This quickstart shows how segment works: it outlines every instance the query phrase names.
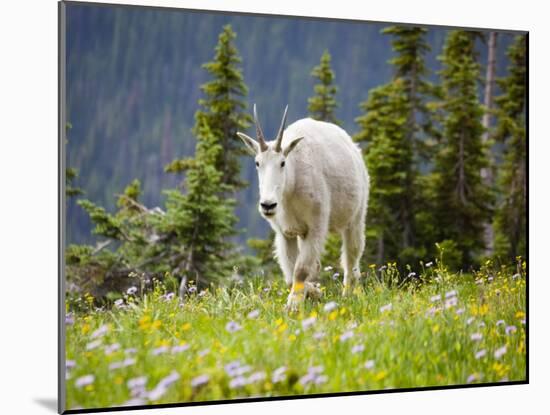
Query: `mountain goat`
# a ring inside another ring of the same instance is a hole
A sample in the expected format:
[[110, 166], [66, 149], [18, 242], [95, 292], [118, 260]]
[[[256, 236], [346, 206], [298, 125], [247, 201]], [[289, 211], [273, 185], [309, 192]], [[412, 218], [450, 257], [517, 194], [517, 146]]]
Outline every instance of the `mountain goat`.
[[365, 241], [364, 231], [369, 189], [369, 177], [359, 148], [342, 128], [330, 123], [318, 121], [309, 118], [298, 120], [285, 129], [288, 105], [285, 110], [279, 130], [275, 140], [266, 142], [254, 105], [254, 120], [256, 128], [257, 141], [241, 132], [237, 133], [254, 157], [259, 179], [259, 211], [276, 233], [275, 252], [287, 284], [291, 288], [287, 304], [288, 308], [295, 309], [307, 295], [318, 296], [321, 292], [311, 283], [320, 271], [320, 259], [328, 232], [338, 232], [342, 237], [341, 264], [344, 270], [344, 294], [348, 293], [354, 281], [360, 278], [359, 261], [364, 249]]

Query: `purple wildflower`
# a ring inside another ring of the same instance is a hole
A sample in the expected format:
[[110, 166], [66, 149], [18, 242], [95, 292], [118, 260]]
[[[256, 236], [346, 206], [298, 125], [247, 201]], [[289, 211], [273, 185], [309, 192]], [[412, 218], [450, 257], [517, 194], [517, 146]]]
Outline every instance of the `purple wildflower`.
[[240, 330], [242, 328], [237, 322], [231, 321], [227, 323], [225, 328], [229, 333], [233, 333]]
[[102, 325], [91, 334], [91, 338], [96, 338], [104, 336], [109, 330], [109, 328], [106, 324]]
[[65, 316], [65, 324], [68, 325], [73, 325], [75, 321], [73, 316], [72, 313], [70, 313]]
[[274, 370], [272, 374], [272, 382], [275, 383], [283, 382], [286, 378], [286, 371], [287, 369], [285, 365]]
[[505, 330], [505, 333], [508, 335], [515, 333], [517, 330], [516, 326], [512, 325], [508, 326], [507, 326]]
[[137, 287], [133, 286], [132, 286], [128, 288], [126, 292], [127, 292], [128, 295], [132, 295], [136, 294], [138, 290]]
[[171, 352], [173, 354], [175, 354], [183, 352], [189, 349], [190, 348], [189, 344], [183, 344], [181, 345], [177, 345], [172, 347]]
[[333, 301], [326, 303], [323, 308], [324, 312], [330, 312], [337, 308], [337, 303]]
[[78, 378], [78, 379], [75, 380], [75, 385], [78, 389], [79, 388], [92, 384], [95, 380], [95, 376], [90, 374], [91, 375], [86, 375]]
[[210, 379], [210, 376], [205, 374], [204, 375], [200, 375], [196, 377], [191, 380], [191, 386], [194, 388], [199, 387], [208, 383]]
[[247, 314], [247, 318], [250, 319], [254, 319], [258, 317], [260, 313], [258, 309], [255, 309]]
[[365, 346], [363, 344], [359, 344], [354, 346], [353, 345], [351, 352], [354, 354], [356, 354], [364, 351], [365, 350]]
[[314, 325], [316, 321], [316, 317], [313, 316], [302, 320], [302, 328], [305, 330], [309, 328], [313, 325]]
[[380, 313], [382, 313], [388, 311], [390, 311], [392, 308], [392, 303], [388, 303], [390, 304], [387, 304], [379, 308], [381, 309], [379, 309]]
[[118, 343], [112, 343], [114, 344], [106, 345], [104, 350], [106, 355], [109, 355], [115, 352], [120, 349], [120, 344]]
[[349, 330], [345, 332], [339, 338], [341, 342], [343, 342], [353, 337], [354, 334], [353, 331]]
[[313, 336], [315, 338], [313, 339], [319, 340], [325, 337], [326, 336], [325, 332], [319, 331], [320, 332], [315, 332]]
[[500, 358], [506, 353], [507, 349], [507, 347], [505, 346], [503, 346], [494, 351], [494, 355], [495, 359], [499, 359]]
[[430, 297], [430, 299], [431, 302], [436, 302], [440, 300], [441, 300], [441, 295], [439, 294], [436, 295]]
[[481, 350], [475, 353], [475, 358], [478, 359], [482, 358], [482, 357], [486, 356], [486, 350], [484, 349]]
[[156, 356], [168, 352], [169, 348], [167, 346], [163, 345], [164, 346], [161, 346], [152, 350], [152, 355]]
[[87, 344], [86, 346], [86, 350], [89, 351], [94, 349], [100, 346], [102, 342], [101, 339], [100, 339], [93, 341]]
[[247, 378], [243, 376], [239, 376], [232, 378], [229, 384], [229, 387], [232, 389], [239, 388], [247, 385], [249, 382]]
[[474, 341], [478, 341], [482, 340], [483, 336], [481, 333], [475, 333], [471, 335], [471, 340]]
[[373, 360], [368, 360], [366, 363], [365, 361], [364, 368], [369, 369], [369, 370], [374, 368], [375, 364], [375, 361]]

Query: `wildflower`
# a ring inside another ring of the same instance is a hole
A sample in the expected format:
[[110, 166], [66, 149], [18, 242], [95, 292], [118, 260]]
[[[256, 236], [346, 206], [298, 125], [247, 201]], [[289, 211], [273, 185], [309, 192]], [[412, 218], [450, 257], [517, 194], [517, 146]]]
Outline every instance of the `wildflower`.
[[435, 302], [441, 300], [441, 295], [437, 294], [438, 295], [431, 296], [430, 299], [431, 302]]
[[456, 296], [458, 295], [457, 290], [452, 290], [445, 293], [445, 298], [457, 297]]
[[525, 319], [521, 319], [520, 322], [523, 326], [524, 325], [526, 324], [526, 320]]
[[302, 320], [302, 328], [305, 330], [314, 325], [316, 321], [316, 317], [313, 316]]
[[333, 274], [332, 277], [333, 280], [337, 280], [339, 278], [340, 274], [337, 272]]
[[447, 299], [446, 299], [445, 303], [445, 307], [446, 309], [451, 308], [457, 305], [458, 303], [458, 301], [456, 297], [451, 297]]
[[171, 352], [173, 354], [175, 354], [183, 352], [189, 349], [190, 348], [189, 344], [184, 343], [186, 344], [177, 345], [172, 347]]
[[192, 294], [196, 292], [197, 291], [197, 287], [195, 286], [189, 286], [188, 288], [188, 292]]
[[392, 308], [392, 303], [388, 303], [390, 304], [387, 304], [379, 308], [381, 309], [379, 309], [380, 313], [382, 313], [388, 311], [390, 311]]
[[136, 294], [138, 290], [137, 287], [133, 286], [132, 286], [128, 288], [126, 292], [127, 292], [128, 295], [132, 295]]
[[485, 322], [481, 321], [483, 322], [479, 322], [478, 325], [478, 327], [484, 327], [486, 326]]
[[482, 340], [483, 336], [481, 333], [475, 333], [471, 335], [471, 340], [474, 341], [478, 341]]
[[354, 334], [353, 331], [349, 330], [345, 332], [339, 338], [341, 342], [343, 342], [353, 337]]
[[326, 266], [324, 269], [324, 271], [328, 272], [333, 270], [333, 267], [331, 266]]
[[196, 377], [191, 380], [191, 385], [193, 388], [198, 387], [199, 387], [208, 383], [210, 379], [209, 375], [205, 375], [200, 375]]
[[208, 294], [208, 290], [201, 290], [198, 295], [199, 297], [203, 297], [207, 295]]
[[265, 379], [266, 377], [266, 373], [262, 371], [252, 373], [248, 378], [248, 382], [250, 383], [253, 383], [261, 381]]
[[147, 401], [141, 398], [133, 398], [123, 403], [122, 406], [139, 406], [147, 404]]
[[506, 352], [507, 351], [507, 347], [505, 346], [503, 346], [494, 351], [494, 356], [497, 360], [498, 359], [503, 356]]
[[365, 350], [365, 346], [363, 344], [360, 344], [353, 346], [351, 352], [354, 354], [362, 352]]
[[233, 333], [240, 330], [242, 328], [237, 322], [231, 321], [226, 324], [226, 331], [230, 332], [228, 333]]
[[123, 361], [115, 362], [114, 362], [109, 365], [109, 370], [113, 370], [125, 367], [130, 366], [136, 363], [136, 360], [132, 358], [128, 358]]
[[70, 369], [76, 367], [76, 362], [73, 360], [66, 360], [65, 365], [67, 369]]
[[200, 357], [204, 357], [206, 355], [210, 352], [210, 349], [206, 348], [208, 349], [204, 349], [198, 352], [198, 356]]
[[472, 383], [480, 380], [480, 376], [476, 373], [469, 375], [466, 381], [468, 383]]
[[100, 339], [91, 342], [86, 345], [86, 350], [89, 351], [94, 349], [100, 346], [102, 342]]
[[505, 325], [505, 321], [503, 320], [498, 320], [496, 323], [496, 325], [497, 327], [501, 325]]
[[157, 400], [165, 394], [170, 386], [178, 380], [179, 380], [180, 376], [176, 371], [172, 371], [169, 375], [159, 381], [157, 385], [153, 390], [149, 392], [148, 396], [150, 400]]
[[319, 340], [325, 337], [326, 335], [326, 333], [321, 331], [317, 332], [315, 332], [313, 336], [315, 338], [313, 339]]
[[236, 377], [231, 379], [229, 386], [232, 389], [239, 388], [244, 386], [248, 384], [249, 382], [247, 378], [243, 376], [238, 376]]
[[72, 313], [70, 313], [65, 316], [65, 324], [68, 325], [73, 325], [75, 321], [73, 316]]
[[516, 326], [512, 325], [505, 327], [505, 333], [508, 335], [515, 333], [517, 330]]
[[471, 317], [467, 319], [466, 324], [469, 325], [476, 319], [473, 317]]
[[121, 309], [125, 308], [124, 299], [118, 299], [116, 300], [115, 300], [114, 304], [116, 308]]
[[108, 326], [104, 324], [97, 329], [91, 334], [91, 338], [96, 338], [104, 336], [108, 331], [109, 330]]
[[299, 383], [303, 386], [305, 386], [310, 383], [314, 382], [317, 376], [315, 374], [308, 372], [307, 374], [303, 376], [299, 379]]
[[369, 369], [369, 370], [374, 368], [375, 364], [375, 361], [373, 360], [368, 360], [366, 363], [365, 361], [364, 368]]
[[258, 317], [260, 313], [259, 310], [256, 309], [248, 313], [247, 318], [250, 319], [254, 319]]
[[429, 261], [431, 262], [429, 262], [425, 264], [427, 268], [431, 267], [433, 264], [433, 262]]
[[109, 355], [115, 352], [120, 349], [120, 344], [116, 343], [112, 343], [114, 344], [107, 345], [104, 350], [106, 355]]
[[281, 366], [273, 371], [272, 376], [272, 382], [275, 383], [283, 382], [286, 378], [286, 370], [287, 370], [286, 366]]
[[164, 345], [162, 346], [161, 346], [152, 350], [152, 355], [155, 356], [166, 353], [168, 351], [168, 347]]
[[407, 277], [410, 278], [411, 278], [416, 276], [416, 273], [414, 272], [410, 272]]
[[133, 390], [134, 389], [141, 388], [146, 386], [147, 378], [146, 376], [142, 376], [140, 377], [132, 378], [127, 381], [127, 385], [129, 389]]
[[517, 274], [512, 275], [512, 279], [515, 280], [515, 279], [520, 278], [520, 274], [519, 273], [515, 273]]
[[337, 303], [333, 301], [330, 302], [325, 304], [323, 309], [325, 313], [326, 312], [330, 312], [337, 308]]
[[230, 376], [234, 376], [233, 374], [235, 370], [241, 366], [241, 362], [238, 360], [236, 360], [229, 363], [224, 366], [226, 373]]
[[314, 383], [317, 385], [324, 383], [328, 380], [328, 376], [324, 375], [319, 375], [321, 376], [317, 376], [314, 380]]
[[170, 301], [175, 297], [175, 293], [171, 292], [168, 293], [163, 296], [164, 301]]
[[324, 370], [324, 366], [320, 365], [318, 366], [312, 366], [308, 368], [308, 373], [312, 373], [317, 375], [318, 374], [322, 373]]
[[75, 385], [77, 388], [81, 388], [88, 385], [92, 384], [95, 380], [95, 376], [90, 374], [91, 375], [86, 375], [78, 378], [78, 379], [75, 380]]
[[482, 358], [482, 357], [486, 356], [486, 350], [484, 349], [481, 350], [475, 353], [475, 358], [478, 359]]
[[130, 354], [134, 354], [138, 351], [137, 350], [136, 348], [128, 348], [124, 350], [125, 354], [129, 355]]
[[380, 272], [381, 272], [387, 269], [387, 267], [388, 266], [384, 265], [382, 266], [377, 270]]
[[461, 308], [456, 310], [456, 314], [459, 315], [463, 314], [465, 312], [465, 308]]

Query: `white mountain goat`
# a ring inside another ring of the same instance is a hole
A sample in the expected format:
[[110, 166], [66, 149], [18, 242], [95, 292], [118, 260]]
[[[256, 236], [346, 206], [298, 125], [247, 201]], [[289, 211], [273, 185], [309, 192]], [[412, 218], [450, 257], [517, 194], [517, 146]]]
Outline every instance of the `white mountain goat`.
[[242, 133], [237, 133], [254, 156], [259, 178], [259, 211], [275, 231], [275, 252], [287, 284], [291, 289], [287, 304], [288, 308], [295, 309], [307, 295], [318, 296], [321, 292], [310, 282], [318, 276], [320, 269], [320, 259], [328, 232], [338, 232], [343, 237], [341, 264], [344, 270], [344, 294], [349, 292], [354, 281], [360, 278], [359, 261], [364, 249], [365, 241], [364, 233], [369, 189], [369, 177], [359, 148], [343, 129], [333, 124], [314, 120], [309, 118], [298, 120], [285, 129], [288, 105], [285, 110], [279, 131], [274, 141], [266, 142], [254, 105], [254, 119], [258, 141]]

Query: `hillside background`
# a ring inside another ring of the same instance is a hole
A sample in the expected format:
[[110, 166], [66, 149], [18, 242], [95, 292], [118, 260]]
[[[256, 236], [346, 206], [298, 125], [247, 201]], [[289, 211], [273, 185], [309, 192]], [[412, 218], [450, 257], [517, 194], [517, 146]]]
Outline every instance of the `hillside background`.
[[[201, 64], [212, 59], [219, 32], [224, 24], [231, 24], [237, 35], [236, 44], [243, 59], [242, 67], [245, 81], [249, 88], [248, 104], [257, 103], [264, 130], [269, 137], [275, 135], [284, 105], [289, 104], [289, 121], [307, 116], [307, 98], [313, 95], [313, 79], [310, 74], [325, 49], [330, 52], [339, 90], [337, 116], [351, 136], [359, 129], [354, 120], [360, 114], [359, 103], [367, 98], [369, 90], [391, 80], [393, 68], [386, 62], [393, 56], [390, 37], [380, 33], [386, 24], [274, 17], [119, 7], [108, 7], [72, 4], [67, 10], [67, 118], [72, 126], [68, 134], [67, 163], [80, 172], [76, 184], [85, 191], [85, 197], [109, 210], [114, 210], [116, 197], [131, 180], [138, 178], [142, 184], [144, 205], [163, 206], [162, 189], [174, 187], [180, 179], [164, 172], [164, 166], [175, 158], [193, 155], [196, 142], [191, 132], [198, 99], [202, 96], [198, 86], [210, 79]], [[257, 193], [256, 171], [250, 158], [242, 159], [242, 175], [251, 185], [239, 193], [237, 213], [242, 234], [237, 238], [243, 244], [248, 237], [266, 237], [268, 226], [256, 211]], [[92, 225], [87, 214], [74, 200], [67, 200], [67, 243], [93, 243]], [[430, 28], [427, 37], [431, 50], [426, 61], [434, 81], [441, 66], [438, 60], [447, 31], [443, 28]], [[512, 34], [501, 34], [497, 46], [497, 77], [507, 75], [505, 52], [512, 40]], [[485, 64], [486, 46], [479, 42], [480, 61]]]

